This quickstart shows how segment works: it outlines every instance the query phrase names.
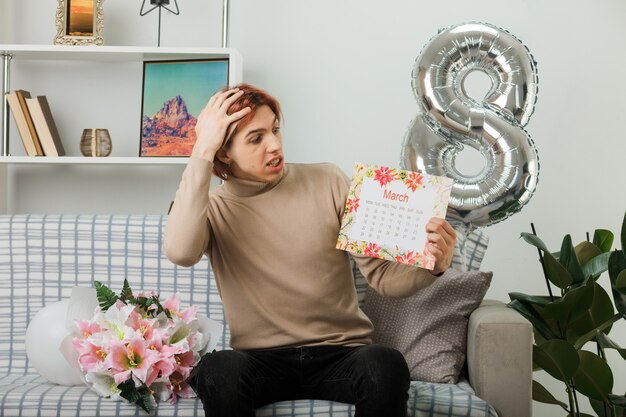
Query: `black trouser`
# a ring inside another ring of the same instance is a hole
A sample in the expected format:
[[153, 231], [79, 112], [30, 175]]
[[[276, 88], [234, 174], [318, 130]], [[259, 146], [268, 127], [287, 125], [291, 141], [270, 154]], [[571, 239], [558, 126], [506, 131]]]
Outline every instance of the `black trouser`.
[[378, 345], [367, 345], [355, 347], [328, 346], [254, 350], [225, 350], [207, 354], [202, 358], [190, 383], [203, 403], [206, 417], [254, 417], [256, 408], [275, 402], [296, 399], [317, 399], [356, 404], [355, 417], [405, 417], [407, 412], [408, 389], [410, 380], [408, 368], [403, 356], [396, 350]]

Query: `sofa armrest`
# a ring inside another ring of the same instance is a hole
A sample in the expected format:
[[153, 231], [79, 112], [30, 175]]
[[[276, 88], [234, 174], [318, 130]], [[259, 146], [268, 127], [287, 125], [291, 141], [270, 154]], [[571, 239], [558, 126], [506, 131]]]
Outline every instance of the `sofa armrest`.
[[493, 300], [485, 300], [470, 316], [468, 327], [467, 363], [470, 383], [478, 396], [489, 402], [498, 412], [499, 417], [530, 417], [532, 413], [532, 355], [533, 333], [531, 324], [518, 313], [501, 302]]

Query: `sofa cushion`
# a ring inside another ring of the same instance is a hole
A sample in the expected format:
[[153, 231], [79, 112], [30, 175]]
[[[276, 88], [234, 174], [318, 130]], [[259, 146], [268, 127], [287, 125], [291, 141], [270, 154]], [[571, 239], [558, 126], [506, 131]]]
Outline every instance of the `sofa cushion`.
[[456, 383], [465, 362], [467, 341], [467, 325], [469, 316], [481, 303], [491, 282], [492, 272], [464, 271], [463, 268], [478, 268], [482, 259], [488, 238], [478, 230], [467, 238], [459, 233], [453, 266], [430, 286], [409, 297], [400, 299], [383, 297], [370, 287], [366, 291], [364, 311], [374, 324], [373, 342], [398, 349], [406, 358], [412, 379], [440, 383]]
[[[136, 406], [101, 398], [94, 392], [83, 386], [70, 387], [51, 384], [31, 370], [28, 374], [0, 377], [0, 409], [4, 416], [76, 417], [97, 415], [101, 417], [132, 416], [148, 415], [139, 410]], [[477, 417], [497, 417], [496, 412], [488, 403], [476, 396], [467, 382], [445, 385], [414, 381], [410, 386], [407, 417], [449, 417], [454, 416]], [[355, 409], [354, 405], [320, 400], [298, 400], [276, 403], [257, 409], [256, 417], [353, 417]], [[174, 406], [166, 402], [159, 402], [154, 415], [160, 417], [200, 417], [204, 415], [200, 401], [196, 399], [180, 399]]]
[[482, 272], [461, 272], [450, 268], [433, 284], [410, 297], [401, 299], [393, 299], [382, 297], [372, 289], [368, 289], [364, 311], [374, 324], [374, 332], [372, 336], [374, 342], [397, 349], [403, 354], [409, 367], [411, 378], [415, 380], [444, 383], [456, 383], [465, 360], [467, 336], [467, 325], [470, 313], [481, 303], [490, 283], [493, 274]]

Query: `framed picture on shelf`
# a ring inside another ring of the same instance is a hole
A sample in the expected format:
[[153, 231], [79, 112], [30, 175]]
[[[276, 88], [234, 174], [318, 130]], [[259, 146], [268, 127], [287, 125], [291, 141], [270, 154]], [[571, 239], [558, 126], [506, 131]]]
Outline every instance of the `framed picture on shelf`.
[[103, 32], [104, 25], [103, 0], [57, 0], [56, 25], [57, 31], [53, 44], [84, 45], [104, 45]]
[[141, 135], [139, 156], [159, 157], [164, 156], [189, 156], [196, 141], [195, 127], [199, 113], [214, 93], [228, 84], [229, 61], [225, 59], [176, 60], [162, 61], [145, 61], [143, 68]]

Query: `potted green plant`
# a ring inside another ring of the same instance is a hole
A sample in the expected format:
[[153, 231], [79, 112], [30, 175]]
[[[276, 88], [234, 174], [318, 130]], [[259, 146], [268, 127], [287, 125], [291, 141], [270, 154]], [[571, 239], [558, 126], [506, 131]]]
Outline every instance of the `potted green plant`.
[[[580, 412], [579, 395], [586, 396], [598, 417], [626, 417], [626, 397], [612, 393], [614, 378], [605, 353], [605, 349], [615, 349], [626, 360], [626, 349], [620, 347], [608, 336], [613, 324], [626, 318], [626, 214], [620, 232], [621, 249], [612, 250], [614, 235], [611, 231], [602, 229], [595, 230], [592, 241], [588, 239], [574, 246], [570, 235], [565, 235], [559, 252], [551, 252], [535, 233], [522, 233], [521, 238], [537, 248], [548, 292], [548, 295], [530, 295], [517, 292], [508, 293], [511, 300], [508, 305], [529, 320], [534, 329], [533, 362], [536, 370], [541, 369], [566, 385], [567, 403], [559, 400], [537, 381], [533, 381], [533, 399], [540, 402], [559, 405], [571, 416], [590, 416]], [[599, 282], [599, 278], [608, 271], [611, 297]]]

